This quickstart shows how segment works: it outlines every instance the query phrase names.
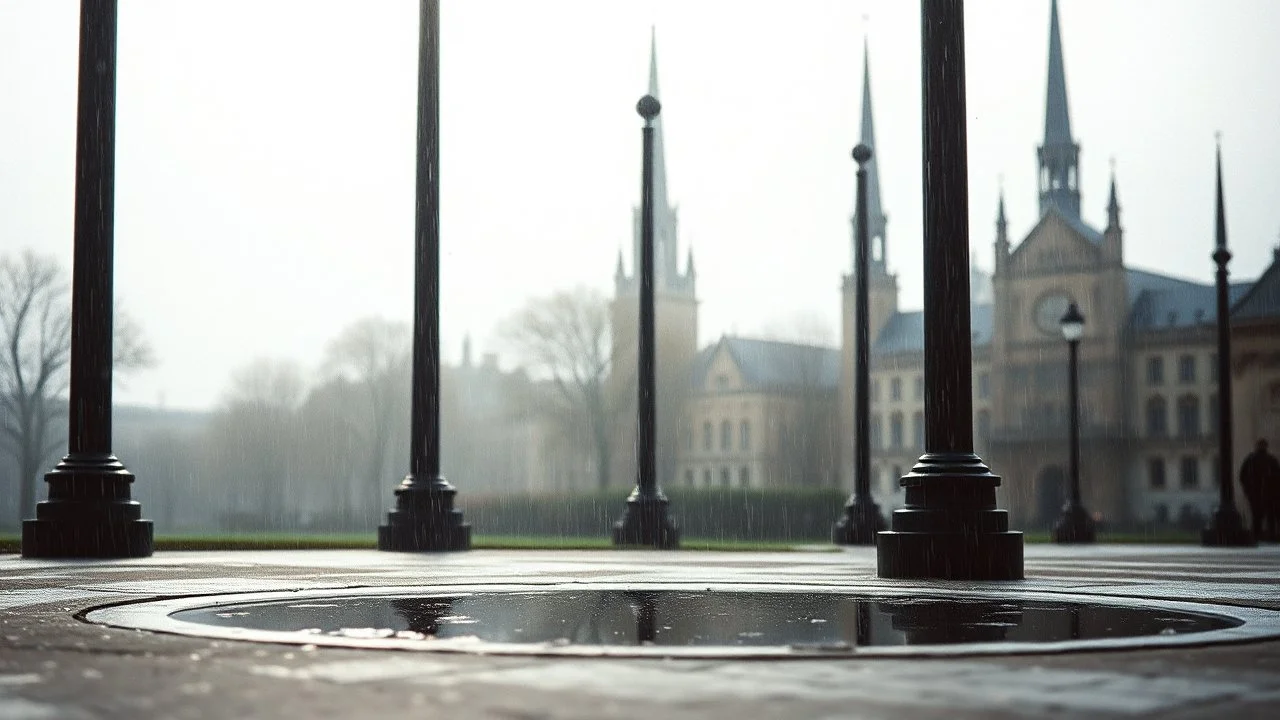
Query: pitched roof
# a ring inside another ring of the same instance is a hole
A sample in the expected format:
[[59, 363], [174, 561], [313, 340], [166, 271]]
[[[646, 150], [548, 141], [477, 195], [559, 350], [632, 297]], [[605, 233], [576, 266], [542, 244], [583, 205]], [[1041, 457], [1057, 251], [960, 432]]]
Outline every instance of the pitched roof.
[[1103, 233], [1089, 225], [1085, 221], [1062, 210], [1055, 204], [1048, 204], [1045, 209], [1044, 214], [1047, 215], [1051, 213], [1060, 217], [1079, 234], [1092, 243], [1096, 245], [1101, 243], [1103, 239]]
[[1271, 264], [1246, 293], [1237, 299], [1232, 299], [1231, 320], [1250, 320], [1266, 318], [1280, 318], [1280, 248], [1278, 248]]
[[[1187, 328], [1215, 322], [1216, 314], [1216, 290], [1214, 286], [1143, 270], [1129, 268], [1126, 272], [1130, 310], [1130, 326], [1138, 332], [1179, 328]], [[1234, 303], [1247, 293], [1254, 282], [1239, 282], [1229, 286], [1229, 302]]]
[[721, 347], [725, 348], [740, 371], [745, 386], [749, 389], [794, 389], [813, 387], [832, 389], [839, 385], [840, 351], [834, 348], [777, 341], [724, 336], [718, 343], [701, 351], [694, 363], [692, 381], [695, 387], [704, 387], [713, 359]]
[[[924, 351], [924, 318], [923, 311], [912, 311], [895, 313], [881, 331], [872, 345], [871, 352], [875, 355], [886, 355]], [[994, 326], [992, 305], [988, 304], [970, 305], [970, 318], [973, 347], [984, 347], [990, 344], [993, 334]]]

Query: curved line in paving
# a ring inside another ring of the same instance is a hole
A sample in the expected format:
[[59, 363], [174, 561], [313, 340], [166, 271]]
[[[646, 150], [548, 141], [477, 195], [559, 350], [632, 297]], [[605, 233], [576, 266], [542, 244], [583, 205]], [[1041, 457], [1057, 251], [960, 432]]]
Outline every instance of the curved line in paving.
[[[82, 620], [107, 626], [212, 639], [348, 648], [522, 656], [723, 659], [906, 658], [1023, 655], [1170, 648], [1252, 642], [1280, 638], [1280, 611], [1229, 605], [1039, 590], [988, 589], [980, 590], [900, 583], [841, 585], [733, 583], [586, 583], [446, 584], [237, 593], [146, 600], [99, 606], [78, 615]], [[816, 593], [864, 596], [870, 598], [918, 598], [1035, 601], [1174, 612], [1217, 617], [1239, 623], [1227, 628], [1177, 634], [1045, 642], [991, 642], [956, 644], [852, 647], [847, 645], [821, 646], [613, 646], [551, 643], [527, 644], [490, 642], [469, 638], [420, 639], [343, 637], [294, 631], [278, 631], [211, 625], [183, 620], [172, 615], [184, 611], [285, 600], [311, 602], [333, 599], [456, 596], [461, 593], [503, 594], [588, 591], [661, 591], [733, 593]]]

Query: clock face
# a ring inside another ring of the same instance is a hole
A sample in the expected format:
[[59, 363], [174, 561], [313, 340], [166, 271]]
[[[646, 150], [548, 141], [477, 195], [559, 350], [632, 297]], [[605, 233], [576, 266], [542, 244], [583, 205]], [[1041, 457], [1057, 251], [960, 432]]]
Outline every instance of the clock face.
[[1072, 300], [1066, 294], [1058, 292], [1052, 292], [1044, 295], [1037, 301], [1034, 311], [1034, 321], [1037, 327], [1046, 334], [1061, 335], [1061, 319], [1066, 313]]

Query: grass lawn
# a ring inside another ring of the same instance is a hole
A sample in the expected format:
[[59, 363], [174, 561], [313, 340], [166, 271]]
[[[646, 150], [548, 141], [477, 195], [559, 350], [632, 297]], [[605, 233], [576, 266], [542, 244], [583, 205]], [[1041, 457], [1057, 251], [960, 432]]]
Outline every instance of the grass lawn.
[[[376, 549], [376, 536], [372, 533], [312, 534], [282, 533], [217, 533], [160, 535], [156, 537], [156, 551], [290, 550], [303, 549]], [[478, 535], [473, 538], [473, 549], [538, 550], [598, 550], [613, 549], [608, 537], [557, 537]], [[794, 551], [803, 546], [809, 547], [826, 545], [823, 541], [798, 541], [794, 542], [750, 541], [690, 538], [682, 541], [681, 549], [699, 551]], [[1100, 534], [1099, 543], [1139, 544], [1148, 543], [1173, 544], [1199, 544], [1198, 533], [1176, 532], [1162, 532], [1150, 534], [1130, 533]], [[0, 553], [17, 553], [20, 548], [19, 536], [15, 534], [0, 534]], [[1028, 532], [1025, 536], [1026, 543], [1048, 543], [1050, 538], [1046, 532]]]

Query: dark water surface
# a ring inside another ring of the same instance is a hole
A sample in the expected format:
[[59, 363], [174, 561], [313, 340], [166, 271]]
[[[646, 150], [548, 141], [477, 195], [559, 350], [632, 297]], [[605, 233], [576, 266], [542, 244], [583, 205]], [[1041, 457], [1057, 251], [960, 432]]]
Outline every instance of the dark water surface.
[[1238, 626], [1241, 621], [1208, 614], [1070, 602], [929, 597], [908, 598], [811, 593], [582, 590], [578, 591], [465, 593], [418, 596], [376, 596], [299, 599], [227, 605], [180, 611], [171, 616], [178, 620], [209, 625], [359, 638], [475, 638], [483, 642], [626, 646], [876, 646], [1009, 642], [1038, 643], [1195, 633]]

